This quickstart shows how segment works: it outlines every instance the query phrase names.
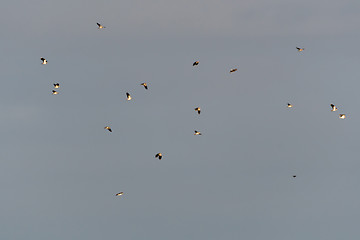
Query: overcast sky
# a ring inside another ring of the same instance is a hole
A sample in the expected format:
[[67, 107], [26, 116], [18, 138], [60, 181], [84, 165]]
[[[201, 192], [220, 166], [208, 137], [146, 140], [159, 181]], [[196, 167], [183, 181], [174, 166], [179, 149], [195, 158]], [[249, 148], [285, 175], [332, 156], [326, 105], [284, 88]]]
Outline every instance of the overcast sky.
[[[359, 120], [360, 2], [356, 0], [272, 0], [211, 0], [153, 1], [37, 0], [2, 1], [0, 13], [1, 33], [0, 141], [2, 148], [0, 152], [0, 235], [2, 239], [53, 240], [75, 239], [79, 240], [118, 239], [141, 240], [176, 240], [263, 239], [322, 240], [355, 239], [359, 236], [360, 198]], [[59, 95], [51, 95], [55, 82], [60, 83]], [[159, 152], [164, 153], [161, 162], [153, 156]], [[338, 112], [331, 112], [331, 102], [339, 108]], [[48, 59], [48, 65], [41, 65], [40, 57]], [[106, 29], [97, 29], [97, 22], [105, 25]], [[130, 93], [133, 99], [126, 102], [126, 92]], [[344, 112], [347, 117], [343, 121], [337, 117]], [[148, 91], [141, 86], [142, 81], [148, 83]], [[202, 132], [203, 136], [194, 136], [194, 130]], [[191, 66], [195, 60], [201, 61], [197, 67]], [[201, 106], [201, 116], [193, 110]], [[110, 126], [114, 132], [105, 131], [104, 126]], [[296, 47], [306, 48], [303, 52], [297, 52]], [[237, 72], [229, 73], [230, 68], [238, 68]], [[114, 196], [121, 191], [125, 192], [122, 197]], [[287, 103], [294, 104], [292, 109], [287, 108]]]

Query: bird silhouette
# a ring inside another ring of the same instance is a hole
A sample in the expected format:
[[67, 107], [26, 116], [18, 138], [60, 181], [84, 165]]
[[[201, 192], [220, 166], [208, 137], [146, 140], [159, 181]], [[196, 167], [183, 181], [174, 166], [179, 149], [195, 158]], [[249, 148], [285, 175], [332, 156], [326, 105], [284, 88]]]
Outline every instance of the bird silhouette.
[[98, 27], [98, 29], [100, 29], [107, 28], [99, 23], [97, 23]]
[[193, 66], [197, 66], [199, 63], [199, 61], [195, 61], [193, 64]]
[[338, 110], [336, 106], [333, 104], [330, 105], [332, 109], [330, 110], [333, 112], [337, 111]]
[[145, 90], [146, 89], [147, 91], [148, 87], [146, 82], [139, 84], [143, 86], [144, 86]]
[[109, 130], [107, 131], [112, 132], [112, 130], [109, 126], [105, 126], [104, 129]]
[[128, 92], [126, 93], [127, 99], [129, 102], [132, 98]]
[[198, 115], [199, 113], [200, 115], [201, 111], [200, 107], [197, 107], [193, 110], [197, 111]]

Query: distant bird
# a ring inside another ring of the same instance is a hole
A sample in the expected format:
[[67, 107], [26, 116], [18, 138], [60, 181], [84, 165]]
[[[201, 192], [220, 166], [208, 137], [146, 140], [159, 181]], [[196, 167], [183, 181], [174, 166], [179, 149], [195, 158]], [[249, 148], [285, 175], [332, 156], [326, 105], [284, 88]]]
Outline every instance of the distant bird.
[[57, 91], [53, 90], [52, 89], [52, 94], [55, 95], [59, 94], [58, 93]]
[[99, 23], [97, 23], [98, 27], [98, 29], [100, 29], [107, 28]]
[[305, 48], [301, 48], [297, 47], [295, 48], [299, 51], [297, 52], [301, 52], [305, 50]]
[[199, 63], [199, 61], [195, 61], [193, 64], [193, 66], [197, 66]]
[[109, 130], [107, 131], [112, 132], [112, 130], [109, 126], [105, 126], [104, 129]]
[[196, 107], [198, 108], [193, 109], [198, 112], [199, 115], [201, 113], [201, 111], [200, 107]]
[[124, 194], [123, 192], [120, 192], [116, 194], [116, 196], [120, 196]]
[[162, 153], [157, 153], [155, 156], [156, 159], [157, 157], [160, 161], [162, 158]]
[[55, 89], [59, 88], [60, 87], [59, 83], [55, 83], [53, 84]]
[[148, 87], [146, 82], [139, 84], [143, 86], [144, 86], [145, 90], [146, 89], [147, 91]]
[[132, 99], [132, 98], [128, 92], [125, 94], [127, 95], [127, 99], [128, 101]]
[[40, 64], [46, 65], [47, 64], [47, 60], [45, 58], [41, 58], [42, 63]]
[[336, 106], [333, 104], [330, 105], [332, 109], [330, 110], [333, 112], [337, 111], [338, 110]]
[[339, 118], [341, 119], [345, 119], [346, 117], [346, 115], [344, 114], [339, 114]]
[[296, 175], [293, 175], [293, 178], [296, 178]]
[[230, 73], [237, 71], [237, 68], [233, 68], [235, 69], [230, 69]]
[[199, 132], [195, 130], [194, 133], [195, 131], [194, 135], [202, 135], [201, 132]]
[[294, 106], [292, 104], [288, 103], [287, 106], [288, 108], [292, 108]]

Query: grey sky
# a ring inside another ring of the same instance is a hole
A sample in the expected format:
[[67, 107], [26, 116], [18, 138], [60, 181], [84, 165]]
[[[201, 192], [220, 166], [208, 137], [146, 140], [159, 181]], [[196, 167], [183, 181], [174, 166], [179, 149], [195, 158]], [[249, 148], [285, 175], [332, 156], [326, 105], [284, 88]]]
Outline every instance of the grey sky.
[[[360, 1], [249, 1], [187, 1], [84, 1], [23, 1], [3, 1], [0, 13], [2, 27], [0, 108], [2, 113], [1, 121], [0, 214], [0, 235], [2, 239], [54, 240], [71, 239], [175, 239], [263, 239], [322, 240], [355, 239], [359, 234], [358, 226], [360, 194], [358, 190], [360, 164], [358, 143], [360, 111], [358, 107], [360, 18]], [[52, 83], [60, 82], [59, 95], [51, 95]], [[330, 113], [330, 103], [335, 103], [340, 110]], [[161, 162], [153, 157], [158, 152], [164, 153]], [[198, 106], [203, 109], [200, 117], [193, 109]], [[41, 65], [41, 56], [49, 60], [46, 66]], [[344, 121], [338, 118], [339, 112], [348, 115]], [[112, 134], [102, 128], [107, 125], [112, 126]], [[203, 136], [193, 136], [194, 130], [202, 131]], [[305, 51], [298, 53], [294, 47], [304, 47]], [[98, 31], [96, 22], [107, 27]], [[121, 190], [125, 194], [119, 198], [114, 195]], [[139, 85], [148, 82], [149, 91]], [[197, 67], [191, 67], [195, 60], [201, 61]], [[229, 69], [237, 67], [237, 72], [229, 74]], [[126, 92], [134, 98], [126, 102]], [[295, 106], [291, 109], [286, 108], [288, 101]]]

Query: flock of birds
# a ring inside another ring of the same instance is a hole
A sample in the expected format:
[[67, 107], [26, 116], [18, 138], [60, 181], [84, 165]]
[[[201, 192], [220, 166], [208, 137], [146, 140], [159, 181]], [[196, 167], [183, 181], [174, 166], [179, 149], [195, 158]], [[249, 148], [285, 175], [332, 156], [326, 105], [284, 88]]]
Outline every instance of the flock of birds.
[[[59, 89], [60, 85], [59, 83], [54, 83], [53, 86], [54, 86], [54, 90], [52, 90], [52, 94], [55, 95], [59, 94], [59, 92], [55, 90], [55, 89]], [[330, 104], [331, 110], [332, 112], [336, 112], [338, 109], [334, 104]], [[160, 152], [155, 155], [155, 159], [156, 158], [160, 160], [162, 159], [162, 153]], [[129, 92], [126, 92], [126, 98], [129, 102], [132, 98]], [[46, 65], [48, 62], [44, 57], [40, 58], [42, 62], [41, 64]], [[194, 109], [200, 116], [201, 111], [201, 107], [197, 107]], [[148, 90], [148, 86], [146, 82], [144, 82], [139, 85], [141, 85], [147, 90]], [[97, 23], [98, 29], [102, 29], [107, 28], [99, 23]], [[110, 126], [109, 126], [105, 126], [104, 129], [109, 131], [111, 134], [112, 130]], [[339, 118], [341, 119], [345, 119], [347, 115], [343, 114], [339, 114]], [[296, 47], [297, 51], [301, 52], [305, 50], [305, 48]], [[235, 68], [231, 68], [229, 72], [232, 73], [237, 71], [239, 69]], [[195, 135], [202, 135], [202, 133], [196, 130], [195, 129], [194, 134]], [[124, 192], [120, 192], [115, 194], [115, 196], [121, 196], [125, 193]], [[194, 67], [198, 65], [199, 65], [200, 61], [195, 61], [193, 64]], [[291, 108], [294, 106], [290, 103], [288, 103], [286, 107]], [[296, 178], [296, 175], [293, 175], [293, 178]]]
[[[333, 112], [337, 111], [338, 109], [334, 104], [330, 104], [331, 110]], [[339, 114], [339, 118], [341, 119], [345, 119], [346, 118], [346, 114]], [[290, 103], [288, 103], [287, 107], [290, 108], [291, 108], [294, 106]]]

